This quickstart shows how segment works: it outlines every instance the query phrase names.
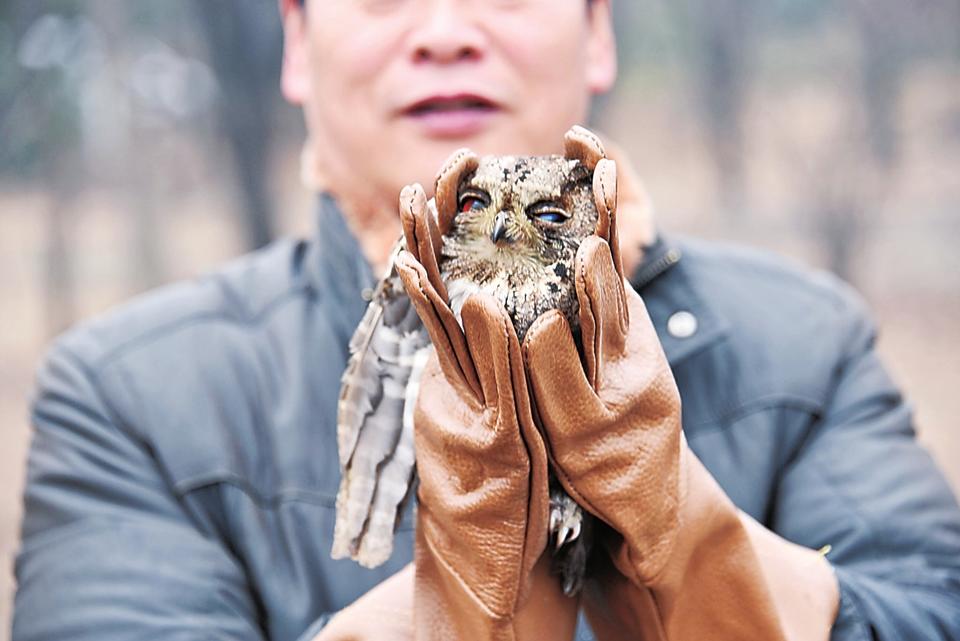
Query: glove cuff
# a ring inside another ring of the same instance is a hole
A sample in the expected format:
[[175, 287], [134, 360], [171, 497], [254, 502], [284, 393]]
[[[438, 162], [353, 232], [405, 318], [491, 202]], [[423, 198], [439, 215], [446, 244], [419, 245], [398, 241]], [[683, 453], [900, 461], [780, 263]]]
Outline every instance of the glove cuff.
[[[706, 469], [684, 443], [681, 451], [678, 525], [669, 555], [657, 573], [651, 576], [648, 568], [628, 564], [630, 559], [643, 558], [625, 540], [612, 560], [625, 580], [606, 580], [604, 588], [612, 612], [645, 612], [643, 626], [659, 631], [649, 638], [673, 641], [692, 641], [702, 639], [749, 641], [774, 641], [786, 638], [777, 609], [750, 538], [736, 508]], [[638, 623], [620, 618], [633, 635]], [[656, 616], [656, 624], [646, 619], [650, 616]]]

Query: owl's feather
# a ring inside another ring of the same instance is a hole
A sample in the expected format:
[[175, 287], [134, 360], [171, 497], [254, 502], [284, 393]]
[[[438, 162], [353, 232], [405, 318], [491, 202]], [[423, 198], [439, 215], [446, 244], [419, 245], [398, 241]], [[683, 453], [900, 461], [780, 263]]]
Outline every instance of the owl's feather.
[[[449, 289], [472, 288], [489, 294], [504, 304], [521, 340], [534, 320], [550, 309], [560, 309], [573, 326], [577, 321], [578, 306], [573, 279], [573, 259], [581, 240], [595, 231], [598, 216], [592, 193], [592, 173], [581, 162], [557, 156], [529, 157], [485, 157], [474, 172], [463, 180], [460, 191], [467, 197], [474, 193], [481, 202], [469, 211], [461, 211], [455, 217], [450, 231], [444, 238], [439, 270]], [[544, 210], [564, 211], [566, 218], [561, 222], [539, 219], [536, 212]], [[496, 243], [490, 239], [498, 217], [506, 229]]]
[[414, 466], [412, 414], [420, 372], [430, 345], [429, 339], [392, 265], [400, 246], [391, 256], [391, 270], [378, 286], [350, 344], [351, 356], [343, 376], [338, 408], [338, 446], [342, 476], [337, 498], [337, 512], [332, 553], [333, 558], [351, 557], [366, 567], [376, 567], [390, 557], [396, 516], [412, 482]]

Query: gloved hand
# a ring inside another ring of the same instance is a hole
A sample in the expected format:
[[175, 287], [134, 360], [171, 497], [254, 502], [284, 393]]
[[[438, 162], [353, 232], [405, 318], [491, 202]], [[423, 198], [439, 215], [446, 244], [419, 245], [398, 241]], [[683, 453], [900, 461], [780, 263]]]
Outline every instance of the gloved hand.
[[558, 312], [548, 312], [529, 329], [523, 348], [531, 389], [555, 470], [567, 493], [614, 530], [608, 541], [612, 566], [585, 594], [587, 611], [599, 639], [738, 640], [785, 639], [775, 607], [754, 550], [736, 508], [687, 446], [681, 431], [681, 406], [678, 390], [642, 300], [623, 279], [616, 237], [616, 171], [609, 165], [595, 187], [601, 217], [597, 234], [583, 242], [576, 257], [576, 278], [583, 349], [583, 365], [566, 319]]
[[437, 269], [436, 256], [439, 238], [422, 189], [418, 185], [401, 193], [401, 214], [409, 252], [402, 253], [396, 263], [406, 289], [431, 336], [436, 351], [424, 370], [415, 418], [415, 437], [419, 478], [415, 565], [414, 619], [417, 639], [572, 639], [578, 603], [563, 596], [558, 579], [549, 573], [549, 556], [545, 554], [548, 512], [547, 462], [543, 442], [533, 422], [519, 344], [513, 325], [502, 306], [489, 296], [476, 295], [467, 300], [462, 309], [463, 332], [450, 309]]

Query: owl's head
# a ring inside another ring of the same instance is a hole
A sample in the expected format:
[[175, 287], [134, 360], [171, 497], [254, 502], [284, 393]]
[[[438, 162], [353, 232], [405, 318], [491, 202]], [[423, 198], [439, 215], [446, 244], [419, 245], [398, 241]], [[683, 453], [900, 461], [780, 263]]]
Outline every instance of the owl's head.
[[457, 192], [457, 209], [451, 231], [460, 241], [465, 249], [501, 262], [510, 263], [519, 259], [554, 262], [561, 247], [576, 244], [595, 230], [597, 215], [591, 192], [592, 173], [581, 162], [557, 156], [530, 157], [492, 156], [480, 158], [475, 170], [462, 177]]
[[[446, 286], [450, 307], [456, 315], [468, 297], [479, 290], [501, 302], [512, 318], [518, 337], [522, 338], [534, 320], [549, 309], [561, 310], [574, 329], [577, 324], [578, 301], [575, 288], [575, 257], [582, 241], [594, 233], [609, 242], [615, 263], [619, 264], [614, 220], [616, 207], [616, 165], [605, 157], [599, 138], [583, 128], [574, 127], [565, 136], [565, 153], [561, 156], [490, 156], [481, 158], [466, 149], [453, 155], [438, 176], [435, 192], [436, 235], [431, 231], [440, 276]], [[419, 242], [408, 236], [406, 242]]]
[[597, 137], [582, 128], [575, 128], [567, 135], [565, 155], [548, 156], [477, 156], [465, 150], [454, 155], [438, 176], [436, 191], [439, 224], [443, 233], [456, 239], [458, 251], [507, 266], [519, 262], [535, 261], [544, 264], [552, 264], [578, 246], [580, 241], [597, 230], [598, 208], [593, 186], [595, 168], [605, 155]]

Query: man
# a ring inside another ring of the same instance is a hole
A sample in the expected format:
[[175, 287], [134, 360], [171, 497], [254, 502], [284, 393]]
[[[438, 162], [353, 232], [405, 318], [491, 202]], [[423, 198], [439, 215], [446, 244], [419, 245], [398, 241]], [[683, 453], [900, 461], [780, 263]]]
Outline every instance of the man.
[[[392, 560], [373, 572], [329, 557], [338, 474], [334, 419], [347, 342], [365, 306], [361, 293], [399, 232], [397, 193], [407, 183], [432, 184], [433, 174], [454, 147], [468, 146], [482, 153], [553, 153], [570, 125], [585, 120], [590, 95], [608, 90], [616, 77], [609, 0], [345, 0], [283, 1], [286, 46], [282, 91], [304, 109], [310, 137], [305, 170], [321, 192], [314, 240], [277, 244], [206, 278], [149, 295], [58, 339], [38, 377], [14, 618], [14, 639], [367, 639], [444, 638], [446, 624], [473, 638], [549, 638], [543, 630], [566, 629], [572, 604], [551, 599], [553, 620], [535, 607], [556, 585], [533, 552], [500, 572], [478, 573], [474, 560], [515, 549], [516, 538], [492, 553], [487, 541], [459, 540], [460, 564], [451, 562], [435, 533], [462, 519], [432, 484], [420, 496], [431, 523], [416, 532], [418, 555], [413, 567], [414, 515], [402, 516]], [[453, 411], [486, 430], [490, 416], [467, 398], [473, 379], [498, 416], [526, 439], [508, 455], [540, 470], [548, 447], [569, 485], [611, 529], [584, 601], [601, 638], [946, 639], [960, 637], [960, 510], [941, 477], [914, 439], [909, 411], [873, 352], [874, 329], [856, 295], [830, 278], [799, 273], [764, 255], [654, 237], [642, 191], [620, 158], [618, 225], [599, 232], [583, 255], [581, 304], [589, 300], [598, 339], [591, 380], [620, 380], [623, 403], [600, 422], [579, 421], [550, 383], [569, 380], [570, 398], [588, 402], [595, 391], [556, 319], [545, 318], [520, 358], [512, 341], [494, 332], [500, 311], [479, 298], [465, 316], [466, 351], [438, 348], [431, 391], [421, 398], [417, 429], [442, 439], [444, 412]], [[596, 464], [623, 462], [621, 443], [634, 439], [648, 455], [624, 474], [631, 500], [610, 507], [612, 482], [592, 484], [569, 451], [575, 435], [590, 451], [610, 433], [617, 439]], [[430, 275], [430, 243], [413, 243], [403, 273], [440, 346], [443, 304], [432, 318], [425, 302], [438, 301]], [[419, 462], [424, 478], [464, 474], [442, 454]], [[403, 212], [414, 239], [425, 239], [421, 205], [411, 200]], [[536, 444], [524, 398], [536, 403], [548, 443]], [[520, 594], [499, 612], [501, 589]], [[480, 524], [502, 542], [507, 535], [488, 520]], [[456, 363], [477, 374], [457, 382]], [[603, 368], [620, 364], [628, 376], [613, 377]], [[621, 273], [644, 299], [621, 287]], [[534, 499], [511, 504], [524, 515]], [[676, 390], [683, 401], [683, 439]]]

